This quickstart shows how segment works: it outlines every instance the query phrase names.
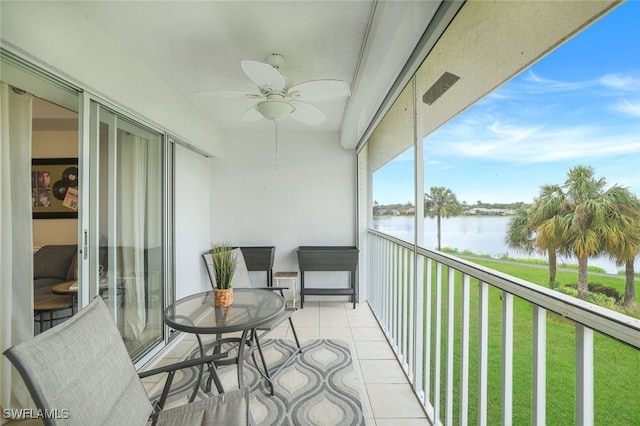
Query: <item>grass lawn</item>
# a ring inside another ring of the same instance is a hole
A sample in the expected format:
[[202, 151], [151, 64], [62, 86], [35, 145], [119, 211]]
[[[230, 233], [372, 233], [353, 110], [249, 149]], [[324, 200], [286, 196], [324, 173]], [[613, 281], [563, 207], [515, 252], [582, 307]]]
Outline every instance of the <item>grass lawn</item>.
[[[640, 425], [640, 352], [597, 333], [594, 338], [595, 390], [595, 420], [597, 425]], [[549, 313], [547, 324], [547, 425], [574, 425], [575, 371], [575, 328], [571, 322]], [[513, 425], [531, 424], [532, 354], [532, 305], [516, 298], [514, 302], [514, 330]], [[501, 367], [502, 361], [501, 292], [490, 287], [489, 296], [489, 362], [488, 375], [489, 385], [488, 408], [489, 415], [488, 424], [501, 424]], [[477, 422], [478, 354], [478, 280], [471, 280], [471, 322], [470, 345], [469, 422], [473, 424]], [[492, 260], [473, 258], [474, 262], [537, 284], [547, 284], [549, 270], [525, 264], [517, 265]], [[454, 349], [456, 376], [459, 376], [461, 320], [461, 298], [462, 276], [456, 272], [454, 289], [455, 329]], [[446, 340], [447, 296], [447, 271], [443, 267], [443, 339], [440, 345], [443, 362], [441, 373], [441, 413], [444, 413]], [[590, 277], [590, 282], [595, 282], [624, 291], [624, 278], [618, 276]], [[577, 271], [558, 271], [557, 281], [563, 285], [577, 282]], [[454, 382], [454, 425], [459, 421], [459, 377], [455, 377]], [[431, 302], [435, 304], [435, 285]], [[434, 355], [433, 350], [430, 358], [433, 363]], [[431, 348], [438, 347], [433, 341]], [[436, 332], [432, 329], [432, 340]], [[432, 317], [432, 327], [435, 321]]]

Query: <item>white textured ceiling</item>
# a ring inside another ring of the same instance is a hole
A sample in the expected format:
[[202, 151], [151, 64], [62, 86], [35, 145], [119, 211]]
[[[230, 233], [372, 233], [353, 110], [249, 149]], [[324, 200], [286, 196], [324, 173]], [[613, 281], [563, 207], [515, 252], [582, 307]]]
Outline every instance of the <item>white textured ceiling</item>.
[[[144, 66], [158, 75], [222, 128], [227, 130], [244, 128], [271, 129], [273, 124], [265, 120], [255, 123], [242, 122], [240, 116], [256, 102], [244, 98], [234, 99], [204, 98], [193, 95], [195, 91], [210, 90], [256, 92], [256, 88], [243, 72], [239, 64], [242, 59], [262, 61], [271, 53], [279, 53], [287, 60], [280, 70], [289, 85], [317, 79], [338, 79], [353, 84], [373, 5], [373, 1], [251, 1], [91, 2], [75, 2], [84, 15], [131, 53]], [[302, 125], [289, 117], [280, 122], [282, 128], [313, 131], [339, 131], [347, 99], [314, 103], [330, 117], [326, 123], [313, 127]]]

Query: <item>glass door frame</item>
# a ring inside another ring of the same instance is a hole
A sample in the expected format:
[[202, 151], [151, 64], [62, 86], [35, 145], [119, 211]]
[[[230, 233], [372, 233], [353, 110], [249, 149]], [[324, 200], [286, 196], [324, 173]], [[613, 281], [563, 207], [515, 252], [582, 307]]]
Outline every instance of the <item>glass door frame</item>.
[[[79, 256], [78, 267], [79, 285], [78, 298], [79, 310], [99, 294], [99, 252], [100, 248], [99, 209], [99, 173], [97, 148], [91, 145], [92, 140], [98, 140], [100, 129], [98, 115], [98, 109], [104, 109], [124, 119], [150, 131], [161, 135], [162, 151], [162, 215], [162, 275], [163, 285], [160, 305], [163, 310], [173, 299], [175, 293], [174, 242], [173, 220], [174, 214], [173, 192], [174, 184], [174, 141], [164, 130], [132, 113], [124, 110], [99, 97], [87, 92], [82, 92], [80, 99], [79, 157], [80, 188], [78, 223], [78, 232]], [[157, 344], [145, 349], [132, 359], [138, 365], [142, 365], [162, 348], [169, 340], [168, 328], [162, 325], [161, 344]]]

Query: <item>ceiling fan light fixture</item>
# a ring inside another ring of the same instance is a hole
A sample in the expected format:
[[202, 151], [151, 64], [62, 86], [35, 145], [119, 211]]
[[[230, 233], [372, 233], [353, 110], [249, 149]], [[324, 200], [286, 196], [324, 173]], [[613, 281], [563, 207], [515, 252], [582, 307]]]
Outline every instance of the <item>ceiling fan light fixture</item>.
[[266, 118], [270, 120], [276, 121], [285, 118], [295, 110], [295, 106], [288, 102], [281, 100], [266, 100], [259, 103], [255, 106], [256, 110]]

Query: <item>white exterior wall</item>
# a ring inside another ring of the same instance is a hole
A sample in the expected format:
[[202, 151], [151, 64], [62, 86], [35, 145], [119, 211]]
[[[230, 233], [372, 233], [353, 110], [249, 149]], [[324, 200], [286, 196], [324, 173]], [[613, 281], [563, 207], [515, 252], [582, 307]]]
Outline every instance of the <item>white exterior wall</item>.
[[[296, 248], [301, 245], [355, 245], [356, 221], [356, 151], [343, 149], [340, 145], [338, 133], [327, 134], [287, 132], [285, 125], [281, 125], [278, 146], [278, 166], [275, 165], [275, 135], [262, 132], [234, 132], [227, 135], [225, 142], [225, 157], [212, 159], [211, 194], [211, 242], [226, 241], [236, 246], [276, 246], [274, 271], [298, 271]], [[337, 280], [346, 282], [348, 274], [336, 273], [329, 280], [335, 284]], [[325, 283], [330, 273], [323, 273], [317, 280]], [[316, 277], [309, 274], [304, 281], [313, 284]], [[339, 300], [334, 297], [319, 300]]]

